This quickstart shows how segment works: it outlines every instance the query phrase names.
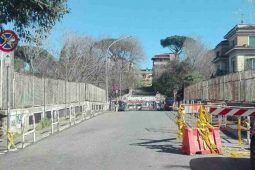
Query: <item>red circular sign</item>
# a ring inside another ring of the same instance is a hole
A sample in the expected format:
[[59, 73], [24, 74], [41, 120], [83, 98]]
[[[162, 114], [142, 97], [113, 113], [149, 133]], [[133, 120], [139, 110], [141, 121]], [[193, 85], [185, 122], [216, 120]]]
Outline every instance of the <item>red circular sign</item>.
[[0, 33], [0, 50], [5, 52], [9, 52], [13, 51], [16, 47], [18, 43], [18, 37], [15, 32], [14, 32], [11, 30], [4, 30], [4, 31]]

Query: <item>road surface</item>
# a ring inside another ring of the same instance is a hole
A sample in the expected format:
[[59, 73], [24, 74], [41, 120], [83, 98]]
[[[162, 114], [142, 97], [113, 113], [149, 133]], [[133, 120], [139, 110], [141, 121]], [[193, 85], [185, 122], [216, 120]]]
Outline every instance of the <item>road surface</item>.
[[45, 139], [20, 151], [7, 154], [0, 156], [0, 169], [22, 169], [26, 170], [45, 169], [61, 169], [113, 170], [136, 170], [151, 169], [155, 170], [168, 169], [216, 170], [231, 169], [231, 170], [240, 169], [250, 170], [249, 158], [228, 158], [215, 155], [206, 156], [202, 155], [189, 156], [181, 154], [180, 149], [180, 142], [176, 138], [176, 127], [173, 116], [169, 116], [169, 112], [133, 111], [129, 112], [107, 113], [94, 118]]

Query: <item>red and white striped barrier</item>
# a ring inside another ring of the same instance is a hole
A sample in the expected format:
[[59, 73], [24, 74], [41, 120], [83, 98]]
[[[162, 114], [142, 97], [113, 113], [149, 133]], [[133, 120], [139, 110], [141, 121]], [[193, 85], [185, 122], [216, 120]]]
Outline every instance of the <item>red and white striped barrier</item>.
[[255, 108], [253, 107], [222, 107], [210, 106], [206, 106], [209, 108], [209, 112], [213, 115], [230, 116], [241, 116], [245, 117], [250, 116], [255, 116]]
[[[234, 116], [239, 117], [239, 120], [241, 122], [241, 118], [240, 117], [246, 117], [246, 119], [245, 121], [247, 125], [246, 129], [247, 133], [247, 143], [250, 143], [250, 117], [251, 117], [255, 116], [255, 107], [243, 107], [225, 106], [209, 106], [207, 105], [206, 107], [211, 115], [219, 115], [219, 117], [218, 118], [222, 116], [223, 118], [224, 116], [224, 122], [225, 123], [221, 124], [221, 119], [218, 119], [220, 125], [225, 125], [223, 126], [227, 127], [227, 117], [230, 116]], [[239, 125], [237, 124], [238, 136], [238, 137], [241, 143], [241, 123]], [[238, 127], [239, 126], [239, 129]]]

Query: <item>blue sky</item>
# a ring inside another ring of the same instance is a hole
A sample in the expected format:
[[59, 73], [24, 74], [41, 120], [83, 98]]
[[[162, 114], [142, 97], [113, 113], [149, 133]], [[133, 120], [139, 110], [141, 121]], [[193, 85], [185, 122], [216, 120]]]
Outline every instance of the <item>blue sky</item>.
[[240, 22], [242, 14], [245, 22], [250, 23], [254, 22], [254, 4], [253, 0], [69, 0], [68, 5], [72, 12], [66, 15], [61, 22], [56, 24], [49, 38], [51, 44], [60, 48], [63, 34], [67, 31], [74, 32], [83, 35], [88, 35], [96, 37], [109, 36], [117, 38], [121, 36], [130, 35], [136, 37], [141, 43], [144, 49], [146, 56], [146, 60], [141, 64], [140, 68], [152, 68], [151, 58], [156, 54], [170, 51], [160, 46], [160, 39], [173, 35], [178, 35], [195, 36], [200, 38], [205, 43], [208, 48], [212, 48], [223, 39], [223, 37], [232, 27]]

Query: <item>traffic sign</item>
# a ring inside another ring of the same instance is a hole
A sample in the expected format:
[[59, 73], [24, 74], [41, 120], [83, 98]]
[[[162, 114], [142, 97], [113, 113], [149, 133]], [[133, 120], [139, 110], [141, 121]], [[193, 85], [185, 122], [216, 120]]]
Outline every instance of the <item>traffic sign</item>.
[[18, 43], [18, 37], [15, 32], [14, 32], [10, 30], [4, 30], [4, 31], [0, 33], [0, 50], [5, 52], [9, 52], [13, 51], [16, 47]]
[[115, 84], [112, 86], [113, 91], [120, 90], [120, 89], [119, 85]]

